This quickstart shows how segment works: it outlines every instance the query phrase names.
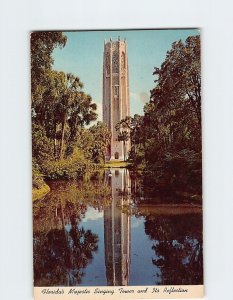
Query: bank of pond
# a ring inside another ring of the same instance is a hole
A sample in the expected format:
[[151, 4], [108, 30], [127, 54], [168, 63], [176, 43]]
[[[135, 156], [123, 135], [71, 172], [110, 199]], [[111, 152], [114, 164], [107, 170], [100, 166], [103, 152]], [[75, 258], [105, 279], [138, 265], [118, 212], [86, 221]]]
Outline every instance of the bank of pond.
[[33, 200], [38, 199], [50, 191], [51, 182], [60, 180], [73, 181], [80, 181], [87, 182], [93, 179], [105, 180], [106, 174], [110, 177], [113, 173], [116, 174], [121, 170], [127, 171], [132, 186], [137, 186], [137, 188], [131, 189], [131, 194], [135, 194], [135, 198], [140, 192], [140, 198], [143, 194], [147, 199], [153, 203], [179, 203], [191, 203], [201, 205], [202, 201], [202, 185], [201, 170], [194, 170], [186, 172], [184, 170], [177, 168], [177, 170], [161, 167], [153, 168], [139, 168], [130, 163], [121, 161], [114, 161], [99, 165], [87, 164], [77, 166], [73, 165], [72, 168], [64, 168], [61, 162], [58, 162], [55, 167], [52, 162], [52, 167], [48, 164], [43, 169], [44, 176], [38, 169], [33, 170]]

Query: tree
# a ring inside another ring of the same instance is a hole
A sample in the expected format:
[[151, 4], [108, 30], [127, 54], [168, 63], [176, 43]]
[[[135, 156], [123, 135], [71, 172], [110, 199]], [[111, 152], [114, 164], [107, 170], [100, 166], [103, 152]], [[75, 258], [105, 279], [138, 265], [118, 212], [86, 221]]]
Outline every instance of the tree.
[[94, 137], [93, 133], [91, 133], [89, 128], [82, 128], [80, 125], [77, 130], [76, 140], [74, 145], [81, 150], [84, 154], [86, 159], [91, 161], [93, 158], [93, 146], [95, 143]]
[[54, 154], [56, 157], [56, 131], [54, 128], [58, 121], [54, 120], [57, 101], [57, 91], [59, 83], [59, 79], [58, 72], [52, 71], [53, 60], [52, 53], [57, 46], [61, 48], [65, 46], [67, 38], [62, 32], [38, 32], [31, 32], [31, 91], [32, 125], [36, 124], [43, 127], [48, 138], [54, 138]]
[[[144, 117], [137, 114], [133, 116], [135, 117], [127, 116], [119, 122], [116, 125], [116, 130], [121, 132], [123, 130], [127, 132], [128, 132], [128, 136], [127, 140], [130, 139], [131, 150], [130, 150], [129, 154], [129, 158], [136, 162], [137, 158], [136, 159], [137, 153], [140, 149], [142, 144], [144, 145], [145, 142], [144, 133], [143, 134], [144, 128], [143, 124], [144, 122]], [[124, 138], [126, 137], [122, 137], [122, 134], [120, 134], [120, 139]], [[123, 134], [126, 135], [126, 133]], [[125, 142], [124, 145], [125, 147]]]
[[144, 132], [147, 139], [153, 141], [148, 143], [152, 147], [147, 147], [145, 155], [148, 160], [155, 160], [166, 156], [166, 153], [173, 153], [187, 149], [200, 154], [201, 148], [201, 84], [200, 61], [200, 36], [193, 36], [187, 38], [184, 44], [182, 41], [174, 42], [171, 50], [167, 52], [167, 56], [160, 68], [155, 68], [154, 75], [156, 75], [156, 85], [151, 92], [151, 100], [144, 108], [145, 115]]
[[154, 81], [157, 83], [155, 88], [151, 92], [151, 99], [159, 102], [159, 106], [163, 107], [168, 105], [172, 106], [183, 101], [183, 105], [189, 105], [192, 107], [192, 111], [197, 119], [199, 127], [201, 128], [201, 71], [200, 48], [200, 36], [189, 36], [183, 44], [181, 40], [172, 44], [172, 49], [168, 52], [165, 60], [161, 66], [161, 68], [155, 68], [153, 75], [159, 77]]
[[[71, 73], [66, 74], [63, 72], [51, 71], [47, 73], [47, 83], [49, 84], [46, 88], [43, 94], [42, 100], [34, 105], [34, 114], [33, 119], [38, 123], [45, 128], [47, 137], [53, 139], [54, 143], [54, 154], [55, 158], [59, 157], [59, 159], [63, 158], [64, 152], [68, 155], [72, 153], [76, 137], [78, 126], [82, 127], [86, 124], [88, 124], [97, 117], [96, 112], [96, 104], [92, 102], [91, 96], [84, 93], [83, 90], [83, 85], [79, 78]], [[66, 143], [66, 151], [64, 151], [65, 141]], [[60, 145], [56, 142], [60, 139]], [[57, 154], [59, 151], [59, 156]]]
[[105, 164], [106, 155], [107, 151], [107, 147], [108, 147], [111, 141], [111, 131], [109, 131], [106, 125], [107, 124], [105, 124], [101, 122], [96, 122], [98, 123], [90, 128], [90, 132], [93, 134], [94, 140], [92, 151], [94, 160], [95, 162], [99, 162], [99, 156], [101, 157]]
[[81, 130], [84, 130], [84, 125], [89, 125], [91, 121], [95, 121], [97, 118], [96, 110], [97, 108], [97, 104], [92, 102], [92, 98], [90, 95], [86, 94], [82, 91], [80, 92], [76, 92], [74, 96], [75, 96], [72, 103], [70, 107], [69, 115], [67, 119], [67, 121], [69, 128], [69, 133], [67, 141], [68, 147], [67, 149], [72, 147], [73, 146], [74, 146], [76, 141], [78, 128], [81, 128]]
[[68, 136], [67, 140], [67, 144], [68, 148], [71, 147], [72, 142], [74, 142], [76, 135], [78, 126], [84, 126], [84, 124], [90, 124], [91, 121], [96, 120], [97, 116], [95, 112], [97, 107], [95, 103], [92, 103], [92, 99], [91, 96], [86, 94], [82, 91], [83, 85], [78, 77], [70, 73], [66, 74], [63, 74], [64, 78], [64, 83], [60, 90], [58, 91], [60, 100], [59, 103], [58, 115], [60, 119], [61, 127], [61, 136], [60, 151], [59, 158], [62, 159], [64, 151], [65, 135], [66, 130]]
[[119, 132], [118, 137], [118, 141], [122, 141], [123, 142], [124, 156], [124, 161], [126, 161], [126, 143], [129, 139], [129, 135], [128, 131], [124, 130], [123, 130]]
[[58, 135], [57, 131], [61, 122], [62, 109], [61, 96], [62, 90], [64, 90], [65, 76], [66, 76], [63, 72], [59, 72], [51, 70], [51, 71], [47, 72], [47, 79], [46, 79], [48, 86], [44, 88], [43, 97], [42, 95], [41, 101], [35, 102], [33, 104], [33, 112], [32, 119], [33, 123], [38, 124], [43, 127], [46, 133], [46, 136], [54, 141], [54, 157], [57, 158], [57, 151], [58, 145], [57, 143]]
[[48, 80], [47, 72], [51, 71], [53, 63], [53, 59], [52, 54], [53, 50], [57, 47], [63, 48], [66, 44], [67, 38], [62, 32], [50, 31], [46, 31], [42, 32], [39, 31], [31, 33], [31, 82], [32, 102], [41, 101], [44, 89], [47, 85], [47, 78]]
[[67, 124], [68, 118], [72, 117], [71, 116], [71, 113], [77, 110], [77, 106], [79, 98], [80, 95], [81, 97], [81, 90], [83, 87], [83, 85], [79, 78], [70, 73], [69, 73], [65, 75], [65, 77], [64, 84], [59, 92], [60, 92], [60, 114], [61, 120], [60, 118], [61, 126], [61, 138], [60, 151], [59, 158], [61, 159], [63, 156], [63, 150], [65, 134], [65, 129]]
[[36, 159], [38, 163], [42, 163], [45, 160], [49, 159], [52, 155], [52, 144], [51, 140], [47, 138], [45, 130], [43, 127], [37, 124], [32, 124], [32, 157]]

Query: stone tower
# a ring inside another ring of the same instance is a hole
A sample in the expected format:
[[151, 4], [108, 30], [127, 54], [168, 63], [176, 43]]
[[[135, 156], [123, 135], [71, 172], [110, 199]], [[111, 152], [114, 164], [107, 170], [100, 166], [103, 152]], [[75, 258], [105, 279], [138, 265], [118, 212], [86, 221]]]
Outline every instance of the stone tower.
[[[124, 149], [123, 142], [118, 140], [118, 133], [115, 128], [115, 125], [121, 120], [130, 115], [129, 88], [128, 67], [127, 50], [126, 45], [126, 41], [121, 41], [119, 36], [117, 41], [112, 41], [112, 39], [108, 42], [105, 41], [104, 46], [103, 69], [103, 122], [106, 123], [109, 129], [112, 133], [111, 143], [109, 147], [106, 159], [109, 160], [115, 159], [124, 160]], [[130, 143], [128, 140], [126, 143], [126, 157], [130, 147]]]

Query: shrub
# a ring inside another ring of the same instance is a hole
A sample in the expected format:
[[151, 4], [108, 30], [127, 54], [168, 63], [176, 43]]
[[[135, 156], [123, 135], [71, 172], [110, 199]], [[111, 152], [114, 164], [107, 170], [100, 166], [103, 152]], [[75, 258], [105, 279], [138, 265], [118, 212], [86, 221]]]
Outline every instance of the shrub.
[[43, 161], [53, 158], [53, 142], [46, 135], [45, 129], [40, 125], [32, 123], [32, 156], [39, 164], [43, 163]]
[[75, 149], [72, 155], [67, 158], [62, 159], [55, 161], [48, 161], [43, 163], [42, 166], [42, 170], [45, 175], [47, 179], [73, 179], [81, 177], [87, 172], [90, 170], [96, 169], [95, 168], [94, 164], [87, 160], [84, 156], [83, 152], [77, 149]]
[[39, 168], [38, 164], [33, 160], [32, 163], [32, 187], [37, 189], [41, 188], [44, 184], [43, 176], [40, 171]]

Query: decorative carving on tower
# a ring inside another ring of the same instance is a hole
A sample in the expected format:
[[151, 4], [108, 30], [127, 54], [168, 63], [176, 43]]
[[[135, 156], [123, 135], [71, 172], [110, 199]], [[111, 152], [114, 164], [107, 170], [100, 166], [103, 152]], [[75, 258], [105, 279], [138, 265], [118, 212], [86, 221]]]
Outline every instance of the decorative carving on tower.
[[[124, 159], [124, 154], [123, 143], [118, 140], [118, 133], [115, 129], [116, 124], [126, 117], [130, 115], [129, 88], [127, 52], [126, 41], [127, 40], [121, 41], [119, 36], [117, 41], [113, 41], [111, 37], [110, 42], [105, 41], [104, 46], [103, 71], [103, 120], [107, 125], [109, 129], [112, 133], [112, 138], [111, 142], [106, 159], [111, 160], [117, 159], [122, 160]], [[128, 140], [126, 143], [126, 152], [130, 151], [130, 143]]]
[[125, 54], [123, 51], [121, 54], [121, 71], [124, 71], [125, 69]]
[[106, 69], [108, 76], [110, 73], [110, 60], [109, 53], [106, 57]]

